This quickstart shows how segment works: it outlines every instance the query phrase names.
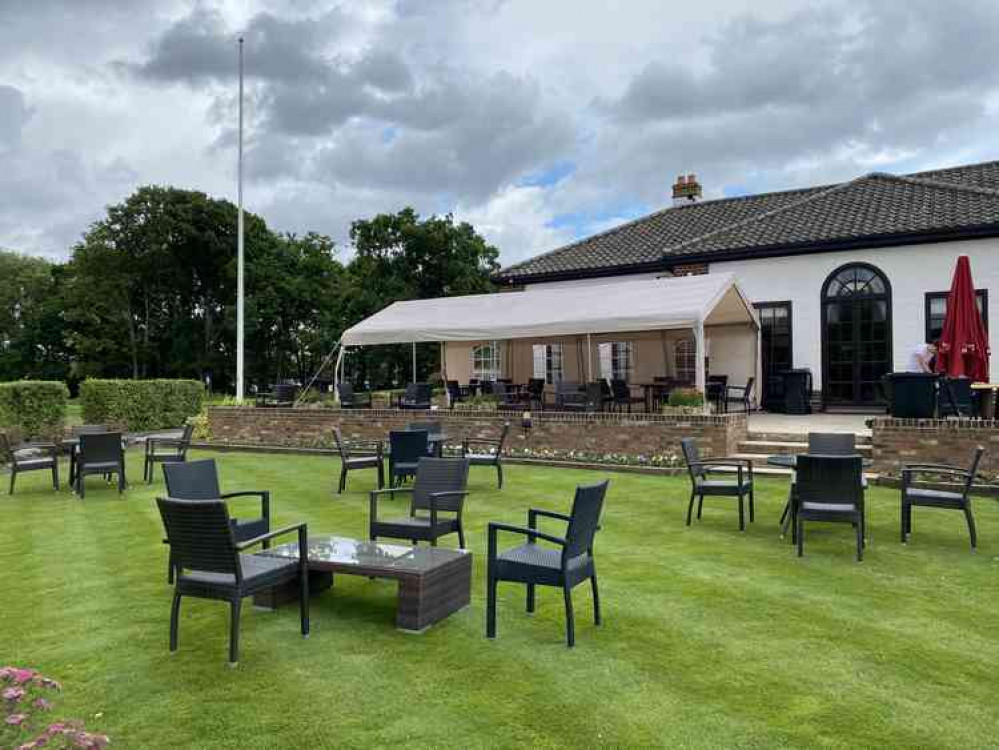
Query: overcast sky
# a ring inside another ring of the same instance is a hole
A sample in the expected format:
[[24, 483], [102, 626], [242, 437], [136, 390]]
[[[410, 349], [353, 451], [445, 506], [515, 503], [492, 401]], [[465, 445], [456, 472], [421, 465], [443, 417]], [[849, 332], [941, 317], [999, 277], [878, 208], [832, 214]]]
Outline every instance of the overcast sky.
[[140, 184], [168, 184], [235, 199], [236, 36], [246, 35], [247, 114], [246, 205], [279, 231], [327, 233], [345, 246], [351, 220], [412, 205], [424, 213], [451, 211], [470, 221], [513, 262], [666, 205], [675, 174], [696, 171], [709, 198], [824, 183], [876, 170], [901, 172], [999, 158], [999, 2], [989, 0], [854, 0], [839, 2], [700, 0], [354, 0], [338, 3], [303, 0], [157, 0], [0, 0], [0, 246], [61, 258], [108, 204], [120, 201]]

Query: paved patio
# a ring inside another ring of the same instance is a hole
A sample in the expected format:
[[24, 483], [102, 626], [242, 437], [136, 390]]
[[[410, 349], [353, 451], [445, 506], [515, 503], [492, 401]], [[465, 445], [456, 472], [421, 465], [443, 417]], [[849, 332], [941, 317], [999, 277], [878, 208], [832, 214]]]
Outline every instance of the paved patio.
[[758, 412], [750, 414], [748, 426], [750, 433], [794, 434], [806, 434], [811, 431], [822, 432], [851, 432], [863, 436], [871, 436], [871, 431], [865, 423], [874, 415], [870, 414], [816, 413], [809, 415], [797, 415], [775, 414]]

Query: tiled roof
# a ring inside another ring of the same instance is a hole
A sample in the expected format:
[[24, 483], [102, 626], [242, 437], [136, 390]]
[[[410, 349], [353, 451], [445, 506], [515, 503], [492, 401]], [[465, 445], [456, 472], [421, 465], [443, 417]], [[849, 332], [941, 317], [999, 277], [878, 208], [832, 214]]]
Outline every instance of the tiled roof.
[[589, 273], [607, 273], [645, 267], [667, 267], [673, 262], [738, 254], [742, 257], [785, 250], [882, 243], [897, 238], [958, 236], [971, 230], [992, 227], [999, 231], [999, 161], [901, 176], [873, 173], [836, 185], [708, 201], [665, 209], [502, 270], [498, 276], [501, 281], [512, 282]]

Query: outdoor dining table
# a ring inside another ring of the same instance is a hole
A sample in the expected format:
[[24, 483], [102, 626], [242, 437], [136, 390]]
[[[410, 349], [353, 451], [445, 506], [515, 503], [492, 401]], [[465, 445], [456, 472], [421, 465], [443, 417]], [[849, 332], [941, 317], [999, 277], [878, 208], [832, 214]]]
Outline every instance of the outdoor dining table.
[[[806, 454], [776, 454], [767, 457], [766, 463], [770, 466], [794, 470], [796, 468], [798, 455], [808, 455]], [[781, 532], [781, 538], [785, 538], [789, 526], [791, 522], [791, 505], [792, 499], [789, 492], [789, 496], [782, 513]], [[862, 461], [862, 467], [867, 468], [873, 465], [873, 460], [865, 457]], [[864, 485], [866, 489], [866, 481]]]

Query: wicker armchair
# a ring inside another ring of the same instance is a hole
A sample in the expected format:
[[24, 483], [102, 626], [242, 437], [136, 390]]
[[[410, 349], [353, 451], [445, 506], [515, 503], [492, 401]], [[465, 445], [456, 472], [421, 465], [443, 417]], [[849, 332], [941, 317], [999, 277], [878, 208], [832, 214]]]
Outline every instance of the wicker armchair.
[[346, 490], [347, 484], [348, 472], [352, 470], [375, 468], [377, 475], [377, 489], [382, 489], [384, 485], [384, 461], [382, 441], [377, 440], [371, 441], [345, 440], [339, 427], [333, 429], [334, 440], [341, 459], [341, 468], [337, 492], [341, 494]]
[[854, 527], [856, 538], [856, 560], [862, 562], [865, 534], [864, 507], [864, 490], [862, 482], [862, 459], [858, 456], [834, 456], [802, 455], [797, 458], [793, 517], [796, 530], [797, 553], [800, 558], [803, 554], [804, 521], [813, 521], [849, 523]]
[[150, 437], [146, 439], [144, 461], [144, 478], [148, 483], [152, 482], [156, 463], [171, 463], [184, 462], [192, 439], [194, 426], [188, 423], [183, 429], [181, 438]]
[[[739, 522], [740, 531], [745, 531], [744, 504], [744, 497], [748, 495], [749, 501], [749, 521], [753, 522], [755, 517], [752, 462], [748, 459], [728, 458], [704, 459], [700, 458], [696, 440], [692, 438], [683, 438], [680, 443], [687, 465], [692, 485], [685, 525], [691, 526], [694, 499], [698, 498], [697, 519], [701, 519], [704, 496], [738, 498]], [[724, 479], [717, 478], [718, 472], [727, 472], [730, 478]]]
[[468, 460], [471, 466], [495, 466], [497, 472], [498, 488], [503, 489], [503, 474], [502, 459], [504, 446], [509, 432], [511, 423], [506, 421], [498, 439], [488, 438], [466, 438], [462, 444], [462, 457]]
[[[972, 550], [977, 549], [977, 534], [972, 510], [970, 493], [984, 452], [984, 447], [978, 447], [968, 468], [946, 465], [924, 464], [913, 464], [904, 466], [902, 473], [901, 506], [901, 541], [907, 544], [912, 532], [912, 508], [916, 506], [942, 508], [962, 511], [966, 518]], [[955, 491], [951, 490], [926, 489], [914, 486], [919, 477], [928, 475], [951, 478], [960, 482], [960, 489]]]
[[[528, 528], [499, 523], [488, 523], [487, 589], [487, 638], [496, 638], [496, 603], [497, 585], [501, 580], [527, 584], [527, 612], [535, 610], [535, 590], [538, 585], [562, 588], [566, 613], [567, 645], [573, 648], [575, 640], [571, 589], [587, 580], [591, 581], [595, 624], [601, 624], [597, 579], [593, 554], [593, 541], [597, 530], [608, 483], [604, 482], [595, 485], [578, 487], [570, 515], [535, 509], [528, 510]], [[567, 524], [565, 536], [560, 537], [542, 532], [537, 528], [537, 517], [557, 519]], [[499, 531], [527, 536], [527, 543], [499, 553], [497, 541]], [[538, 546], [538, 539], [559, 546], [560, 550]]]
[[390, 487], [395, 487], [409, 477], [415, 476], [418, 462], [422, 458], [428, 457], [429, 447], [429, 432], [425, 430], [403, 430], [399, 431], [391, 431], [389, 435], [390, 452], [389, 459], [389, 479]]
[[340, 405], [342, 409], [372, 408], [372, 395], [369, 393], [360, 393], [356, 392], [351, 384], [345, 383], [338, 383], [337, 388], [340, 401]]
[[[381, 537], [411, 540], [414, 545], [419, 541], [429, 541], [432, 546], [436, 546], [438, 538], [457, 532], [460, 548], [465, 548], [462, 513], [467, 484], [469, 461], [461, 458], [424, 458], [419, 459], [413, 487], [378, 490], [370, 493], [369, 536], [373, 541]], [[409, 516], [390, 519], [379, 519], [378, 514], [378, 502], [381, 497], [396, 492], [406, 492], [411, 494]]]
[[431, 406], [432, 396], [432, 389], [428, 383], [407, 383], [405, 394], [399, 397], [398, 404], [398, 409], [415, 410], [429, 410]]
[[640, 396], [636, 396], [632, 394], [629, 384], [624, 379], [611, 379], [610, 385], [614, 406], [620, 411], [627, 407], [628, 413], [631, 413], [633, 404], [644, 404], [645, 400], [644, 395]]
[[[10, 479], [9, 492], [12, 496], [14, 492], [16, 478], [19, 473], [42, 470], [51, 472], [53, 488], [59, 490], [58, 462], [59, 456], [59, 447], [54, 444], [35, 444], [31, 446], [33, 455], [24, 455], [24, 451], [15, 449], [7, 433], [0, 431], [0, 464], [6, 463], [10, 470]], [[40, 451], [44, 455], [37, 455]]]
[[723, 401], [723, 409], [727, 414], [730, 404], [737, 404], [741, 405], [743, 411], [748, 412], [752, 409], [751, 404], [752, 394], [755, 378], [750, 376], [745, 385], [739, 386], [727, 385], [725, 388], [725, 395]]
[[[226, 503], [221, 500], [183, 500], [156, 498], [177, 573], [170, 620], [169, 648], [172, 653], [178, 649], [178, 625], [181, 600], [184, 596], [220, 600], [230, 603], [229, 665], [237, 666], [239, 653], [239, 624], [242, 599], [255, 593], [297, 579], [299, 583], [301, 633], [306, 638], [309, 633], [309, 591], [307, 526], [303, 523], [292, 525], [239, 542], [235, 538]], [[298, 536], [299, 555], [297, 561], [284, 558], [242, 554], [244, 550], [278, 536], [295, 532]]]
[[116, 473], [119, 494], [124, 491], [126, 484], [124, 450], [121, 433], [115, 432], [80, 434], [79, 452], [76, 457], [74, 470], [75, 490], [80, 499], [85, 499], [85, 476], [97, 474], [106, 477]]
[[[240, 542], [266, 535], [270, 532], [270, 491], [245, 491], [222, 493], [219, 481], [215, 459], [205, 459], [191, 462], [164, 464], [163, 469], [167, 493], [170, 498], [182, 500], [222, 500], [227, 501], [240, 498], [255, 497], [259, 499], [260, 507], [260, 515], [247, 518], [229, 517], [235, 541]], [[175, 566], [171, 550], [170, 566], [167, 579], [172, 581]], [[268, 548], [269, 542], [265, 541], [263, 547]]]

